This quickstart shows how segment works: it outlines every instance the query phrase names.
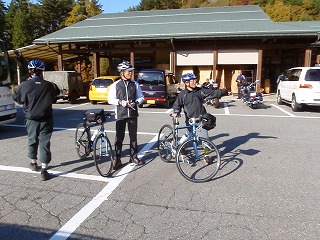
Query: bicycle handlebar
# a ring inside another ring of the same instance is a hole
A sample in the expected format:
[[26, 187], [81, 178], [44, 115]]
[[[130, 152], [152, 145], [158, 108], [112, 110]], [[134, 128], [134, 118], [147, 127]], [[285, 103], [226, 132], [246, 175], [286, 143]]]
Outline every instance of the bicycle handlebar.
[[190, 118], [189, 120], [189, 124], [192, 125], [196, 124], [201, 122], [202, 117], [201, 116], [198, 118]]
[[[197, 118], [189, 118], [188, 122], [189, 122], [190, 125], [198, 124], [201, 123], [202, 119], [202, 116], [201, 116]], [[178, 118], [182, 116], [179, 114], [178, 114], [175, 116], [173, 116], [172, 112], [170, 115], [172, 118], [173, 122], [175, 125], [179, 125], [179, 121]]]

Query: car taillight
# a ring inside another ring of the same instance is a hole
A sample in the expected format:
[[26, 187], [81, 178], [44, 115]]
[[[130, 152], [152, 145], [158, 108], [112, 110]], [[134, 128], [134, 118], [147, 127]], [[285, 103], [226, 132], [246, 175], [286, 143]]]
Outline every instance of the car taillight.
[[90, 91], [92, 91], [92, 85], [90, 85], [89, 90]]
[[308, 88], [312, 89], [313, 88], [311, 84], [301, 84], [300, 83], [299, 88]]

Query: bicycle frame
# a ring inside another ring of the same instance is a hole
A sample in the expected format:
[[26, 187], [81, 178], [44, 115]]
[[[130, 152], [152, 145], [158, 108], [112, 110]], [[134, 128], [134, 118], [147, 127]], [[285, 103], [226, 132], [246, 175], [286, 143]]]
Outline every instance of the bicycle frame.
[[179, 122], [177, 118], [174, 118], [173, 121], [174, 126], [174, 130], [173, 132], [174, 136], [173, 137], [175, 141], [173, 146], [176, 151], [180, 145], [178, 140], [179, 136], [179, 130], [184, 129], [188, 129], [188, 135], [186, 139], [192, 139], [194, 140], [193, 144], [196, 154], [197, 161], [199, 158], [199, 154], [197, 150], [196, 144], [197, 138], [197, 131], [201, 126], [202, 125], [197, 126], [198, 123], [200, 123], [200, 118], [190, 118], [189, 120], [189, 124], [191, 125], [179, 126]]
[[[82, 137], [84, 133], [87, 132], [88, 136], [88, 145], [86, 150], [89, 154], [92, 150], [94, 142], [97, 137], [98, 136], [102, 134], [107, 138], [107, 134], [105, 131], [104, 123], [99, 123], [99, 124], [94, 123], [94, 124], [86, 122], [84, 117], [84, 124], [85, 130], [82, 135]], [[95, 135], [93, 139], [92, 140], [91, 127], [97, 126], [98, 125], [99, 125], [99, 129], [98, 127], [97, 132]], [[109, 151], [108, 146], [106, 146], [106, 150]], [[110, 117], [110, 115], [105, 115], [106, 117]], [[101, 151], [101, 148], [100, 149]]]
[[[197, 118], [191, 118], [185, 126], [179, 126], [179, 122], [177, 118], [172, 118], [173, 125], [165, 124], [160, 128], [158, 135], [158, 151], [160, 159], [165, 162], [170, 162], [174, 158], [179, 172], [184, 178], [190, 181], [199, 183], [208, 181], [212, 179], [219, 169], [221, 159], [218, 148], [206, 137], [199, 133], [199, 129], [202, 128], [202, 117]], [[179, 131], [183, 129], [188, 129], [188, 133], [186, 133], [186, 139], [179, 137]]]
[[[92, 144], [93, 144], [97, 137], [101, 135], [102, 135], [106, 138], [108, 138], [107, 136], [107, 132], [106, 134], [105, 130], [103, 123], [101, 126], [100, 124], [100, 127], [97, 133], [92, 142]], [[100, 138], [100, 144], [99, 142], [100, 146], [99, 151], [100, 155], [102, 155], [102, 152], [103, 148], [101, 147], [102, 141]], [[110, 153], [109, 152], [108, 144], [106, 141], [105, 144], [106, 154]]]

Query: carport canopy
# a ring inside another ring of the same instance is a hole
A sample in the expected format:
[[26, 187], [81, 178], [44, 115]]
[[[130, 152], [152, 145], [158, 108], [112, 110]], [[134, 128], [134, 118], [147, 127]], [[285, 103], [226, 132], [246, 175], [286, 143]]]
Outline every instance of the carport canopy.
[[[44, 61], [57, 62], [58, 57], [59, 53], [59, 45], [57, 44], [43, 45], [37, 45], [33, 44], [25, 47], [14, 49], [16, 50], [10, 50], [8, 51], [10, 59], [11, 58], [13, 58], [21, 56], [27, 60], [28, 61], [32, 59], [38, 59]], [[77, 55], [73, 54], [68, 54], [64, 53], [63, 55], [63, 59], [66, 60], [71, 59], [77, 57]], [[64, 50], [68, 50], [69, 48], [68, 44], [61, 44], [62, 46], [62, 51]]]

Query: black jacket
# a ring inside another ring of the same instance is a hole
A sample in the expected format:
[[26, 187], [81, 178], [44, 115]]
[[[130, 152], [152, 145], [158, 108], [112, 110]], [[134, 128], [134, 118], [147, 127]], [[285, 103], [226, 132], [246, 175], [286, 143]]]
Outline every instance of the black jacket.
[[13, 96], [13, 100], [22, 105], [23, 105], [24, 112], [27, 119], [34, 120], [45, 120], [52, 117], [52, 104], [56, 99], [57, 92], [54, 86], [51, 82], [45, 80], [37, 76], [35, 76], [30, 79], [21, 83], [16, 92]]
[[190, 91], [186, 89], [181, 91], [173, 105], [173, 109], [175, 113], [180, 113], [182, 108], [184, 109], [184, 112], [186, 116], [186, 124], [188, 121], [188, 119], [193, 117], [197, 118], [201, 115], [205, 114], [206, 110], [204, 106], [204, 100], [207, 99], [220, 98], [228, 94], [227, 90], [215, 90], [204, 88], [200, 88], [196, 87], [193, 91]]

